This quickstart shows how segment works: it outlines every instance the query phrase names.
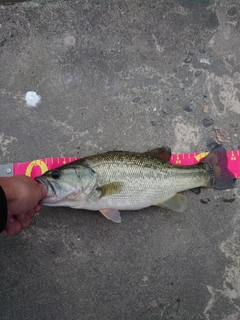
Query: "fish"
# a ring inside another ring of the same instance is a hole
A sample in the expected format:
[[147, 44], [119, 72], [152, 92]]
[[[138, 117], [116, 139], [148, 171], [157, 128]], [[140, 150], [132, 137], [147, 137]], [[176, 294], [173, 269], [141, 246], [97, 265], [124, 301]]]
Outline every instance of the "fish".
[[187, 190], [191, 190], [195, 191], [202, 187], [209, 187], [217, 189], [231, 189], [235, 187], [236, 178], [227, 168], [228, 163], [226, 151], [222, 145], [216, 145], [206, 157], [199, 163], [195, 165], [185, 166], [174, 165], [170, 163], [171, 153], [171, 149], [165, 146], [142, 153], [126, 151], [111, 151], [100, 154], [88, 156], [61, 166], [53, 170], [49, 170], [42, 175], [35, 178], [37, 182], [42, 183], [45, 187], [47, 191], [47, 196], [40, 202], [46, 206], [64, 206], [79, 209], [83, 209], [95, 211], [99, 211], [108, 219], [117, 223], [121, 222], [120, 210], [138, 210], [152, 206], [156, 206], [172, 210], [178, 212], [184, 211], [187, 207], [187, 198], [183, 195], [178, 193]]

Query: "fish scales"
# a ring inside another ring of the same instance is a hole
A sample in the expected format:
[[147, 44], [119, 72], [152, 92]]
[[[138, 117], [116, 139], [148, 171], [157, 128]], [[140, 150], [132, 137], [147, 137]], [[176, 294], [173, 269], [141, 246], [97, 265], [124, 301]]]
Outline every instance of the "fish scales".
[[[157, 204], [167, 199], [169, 195], [173, 195], [177, 192], [201, 186], [206, 186], [209, 182], [209, 175], [202, 166], [188, 167], [173, 166], [151, 156], [132, 153], [128, 153], [116, 152], [112, 153], [108, 152], [102, 158], [94, 157], [88, 157], [83, 162], [90, 166], [98, 175], [97, 181], [99, 186], [111, 183], [111, 182], [118, 181], [123, 182], [123, 187], [118, 194], [111, 195], [112, 201], [121, 201], [121, 203], [117, 203], [118, 208], [122, 209], [134, 207], [125, 201], [137, 203], [137, 208]], [[192, 173], [190, 176], [190, 169]]]

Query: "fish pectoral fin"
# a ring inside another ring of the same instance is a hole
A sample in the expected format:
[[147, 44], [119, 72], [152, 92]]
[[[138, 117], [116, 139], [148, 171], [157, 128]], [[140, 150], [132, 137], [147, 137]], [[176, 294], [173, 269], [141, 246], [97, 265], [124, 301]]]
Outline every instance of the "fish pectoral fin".
[[96, 191], [100, 192], [100, 198], [104, 197], [105, 196], [109, 196], [117, 193], [121, 191], [122, 187], [122, 183], [120, 182], [114, 182], [107, 184], [96, 188]]
[[173, 211], [180, 212], [184, 211], [187, 207], [187, 198], [184, 196], [180, 194], [175, 194], [174, 196], [167, 200], [157, 205], [158, 206], [169, 209]]
[[166, 146], [162, 147], [147, 151], [148, 152], [144, 152], [144, 154], [147, 154], [159, 159], [166, 162], [169, 162], [171, 157], [171, 148], [170, 148]]
[[119, 223], [121, 222], [121, 218], [120, 213], [118, 210], [109, 208], [106, 208], [99, 210], [106, 218], [114, 222]]

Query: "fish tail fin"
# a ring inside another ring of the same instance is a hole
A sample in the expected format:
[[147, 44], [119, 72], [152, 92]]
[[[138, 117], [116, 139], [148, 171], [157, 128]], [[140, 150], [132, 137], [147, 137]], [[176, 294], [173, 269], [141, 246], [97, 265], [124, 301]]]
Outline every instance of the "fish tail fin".
[[213, 188], [222, 190], [225, 189], [232, 189], [236, 187], [236, 178], [232, 172], [228, 170], [228, 162], [227, 153], [225, 149], [224, 149], [222, 145], [216, 145], [210, 152], [200, 163], [204, 163], [211, 176], [209, 186], [207, 187], [211, 187]]

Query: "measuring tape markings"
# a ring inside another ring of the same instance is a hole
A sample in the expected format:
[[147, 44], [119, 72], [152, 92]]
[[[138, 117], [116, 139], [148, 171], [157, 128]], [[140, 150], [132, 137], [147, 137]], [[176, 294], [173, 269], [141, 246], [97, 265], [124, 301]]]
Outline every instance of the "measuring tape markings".
[[[60, 166], [73, 161], [81, 158], [77, 157], [61, 157], [59, 158], [46, 158], [34, 160], [30, 162], [26, 162], [18, 163], [13, 165], [14, 175], [21, 175], [21, 174], [29, 176], [33, 178], [42, 174], [48, 170], [52, 170]], [[194, 165], [198, 163], [207, 156], [209, 152], [194, 152], [196, 153], [180, 154], [173, 154], [170, 161], [173, 164], [185, 166], [188, 165]], [[236, 178], [240, 178], [240, 150], [232, 150], [227, 152], [228, 162], [228, 169], [234, 174]]]
[[30, 162], [27, 162], [17, 163], [13, 165], [13, 175], [26, 175], [32, 178], [41, 175], [47, 171], [50, 170], [54, 169], [60, 166], [78, 159], [77, 157], [68, 157], [62, 158], [64, 157], [60, 158], [45, 158], [34, 160]]

